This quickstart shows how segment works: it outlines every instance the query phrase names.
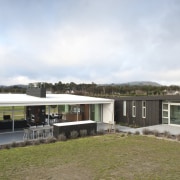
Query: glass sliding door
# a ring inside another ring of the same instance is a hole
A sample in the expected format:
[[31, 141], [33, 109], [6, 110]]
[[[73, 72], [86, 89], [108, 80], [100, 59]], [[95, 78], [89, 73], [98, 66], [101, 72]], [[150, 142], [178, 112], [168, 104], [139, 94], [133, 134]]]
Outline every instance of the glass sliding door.
[[100, 122], [102, 121], [102, 105], [100, 104], [92, 104], [94, 105], [90, 105], [90, 119], [95, 121]]
[[175, 124], [180, 125], [180, 105], [170, 105], [170, 124]]

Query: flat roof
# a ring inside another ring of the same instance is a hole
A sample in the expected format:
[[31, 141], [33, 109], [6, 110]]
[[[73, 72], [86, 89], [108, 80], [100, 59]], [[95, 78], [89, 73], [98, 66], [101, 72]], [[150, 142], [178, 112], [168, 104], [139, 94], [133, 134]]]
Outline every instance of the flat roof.
[[55, 105], [74, 104], [102, 104], [111, 103], [115, 101], [112, 99], [100, 98], [85, 96], [76, 95], [68, 94], [46, 94], [46, 97], [44, 98], [37, 97], [24, 94], [14, 94], [11, 93], [7, 94], [0, 94], [0, 106], [19, 106], [38, 105]]
[[129, 101], [127, 100], [133, 101], [131, 100], [135, 100], [139, 101], [137, 100], [143, 101], [141, 100], [145, 100], [149, 101], [147, 100], [153, 101], [151, 100], [156, 100], [161, 101], [159, 100], [164, 101], [180, 101], [180, 95], [156, 95], [152, 96], [123, 96], [115, 99], [118, 100], [125, 100]]

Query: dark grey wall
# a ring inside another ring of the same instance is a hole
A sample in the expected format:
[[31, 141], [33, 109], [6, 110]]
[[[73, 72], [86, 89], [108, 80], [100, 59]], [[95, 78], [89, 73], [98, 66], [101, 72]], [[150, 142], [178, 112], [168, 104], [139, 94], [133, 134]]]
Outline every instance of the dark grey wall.
[[40, 87], [42, 88], [36, 87], [32, 87], [34, 88], [27, 88], [26, 94], [29, 95], [37, 97], [46, 97], [46, 88]]
[[142, 118], [142, 101], [140, 100], [136, 100], [136, 117], [132, 117], [132, 100], [126, 100], [126, 116], [123, 116], [123, 100], [115, 100], [115, 119], [116, 123], [121, 123], [119, 122], [140, 126], [148, 126], [152, 125], [161, 124], [162, 122], [162, 102], [159, 100], [150, 100], [146, 101], [146, 118]]

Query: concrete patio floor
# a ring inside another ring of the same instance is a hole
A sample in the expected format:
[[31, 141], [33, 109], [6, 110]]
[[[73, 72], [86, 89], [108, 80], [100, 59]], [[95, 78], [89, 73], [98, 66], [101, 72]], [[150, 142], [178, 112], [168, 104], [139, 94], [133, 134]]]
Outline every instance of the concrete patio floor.
[[153, 131], [153, 130], [157, 130], [160, 133], [162, 133], [166, 131], [170, 133], [172, 135], [179, 135], [180, 133], [180, 126], [176, 126], [164, 124], [160, 124], [162, 125], [157, 125], [145, 127], [139, 128], [133, 128], [121, 126], [116, 125], [116, 128], [121, 131], [125, 132], [129, 132], [129, 131], [133, 133], [135, 133], [137, 131], [141, 132], [139, 133], [142, 134], [143, 130], [143, 129], [147, 129]]
[[23, 139], [24, 132], [22, 129], [21, 131], [7, 132], [0, 133], [0, 145], [5, 144], [9, 144], [13, 142], [21, 142], [25, 141]]
[[[157, 125], [145, 127], [139, 128], [132, 128], [124, 126], [117, 125], [113, 125], [102, 123], [97, 123], [97, 131], [113, 129], [115, 129], [122, 132], [127, 132], [136, 133], [134, 132], [139, 131], [141, 135], [143, 131], [143, 129], [156, 130], [160, 132], [161, 133], [165, 132], [163, 131], [168, 131], [170, 134], [175, 135], [179, 135], [180, 133], [180, 126], [175, 126], [163, 124], [161, 125]], [[8, 144], [14, 142], [21, 142], [25, 141], [23, 139], [24, 132], [23, 130], [19, 130], [19, 131], [10, 132], [6, 132], [0, 133], [0, 145], [4, 144]]]
[[106, 124], [98, 123], [97, 128], [98, 131], [102, 130], [105, 129], [103, 130], [108, 130], [112, 128], [113, 129], [115, 129], [122, 132], [127, 132], [136, 133], [134, 132], [139, 131], [141, 135], [143, 131], [143, 129], [156, 130], [160, 132], [161, 133], [165, 132], [163, 131], [168, 131], [169, 133], [173, 135], [177, 135], [180, 134], [180, 126], [178, 126], [163, 124], [157, 125], [144, 127], [138, 128], [133, 128], [125, 126], [118, 125], [116, 124], [117, 125], [112, 125], [112, 126], [108, 124]]

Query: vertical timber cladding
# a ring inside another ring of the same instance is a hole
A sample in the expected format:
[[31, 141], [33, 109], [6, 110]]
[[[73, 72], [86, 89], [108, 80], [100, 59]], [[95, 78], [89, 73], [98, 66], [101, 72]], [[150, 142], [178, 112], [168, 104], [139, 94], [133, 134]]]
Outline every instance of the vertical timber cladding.
[[146, 112], [147, 116], [147, 125], [156, 125], [160, 123], [160, 120], [162, 116], [161, 104], [159, 100], [150, 100], [148, 101], [147, 102]]
[[89, 104], [85, 104], [81, 106], [85, 107], [84, 108], [83, 115], [82, 119], [83, 117], [83, 120], [88, 120], [89, 118]]
[[115, 100], [114, 111], [114, 119], [116, 123], [120, 123], [121, 122], [125, 123], [125, 119], [123, 119], [123, 101], [119, 100]]
[[[160, 124], [159, 123], [161, 117], [160, 102], [159, 100], [136, 100], [136, 117], [132, 117], [132, 101], [129, 101], [129, 105], [128, 107], [130, 111], [129, 114], [131, 115], [130, 118], [130, 124], [134, 124], [140, 126], [147, 126]], [[144, 119], [142, 116], [142, 102], [145, 101], [146, 103], [146, 116]]]
[[132, 118], [132, 102], [133, 101], [130, 100], [126, 101], [126, 123], [129, 124], [134, 124], [134, 120], [137, 118]]
[[162, 100], [157, 101], [159, 102], [159, 124], [162, 124]]
[[116, 100], [115, 99], [114, 106], [114, 120], [116, 123], [120, 123], [122, 121], [120, 119], [122, 118], [122, 114], [121, 116], [122, 112], [122, 108], [123, 110], [122, 103], [123, 102]]
[[[132, 104], [133, 100], [125, 100], [127, 99], [120, 100], [116, 100], [115, 103], [115, 119], [116, 123], [122, 123], [140, 126], [147, 126], [152, 125], [161, 124], [162, 120], [162, 105], [161, 101], [157, 99], [151, 100], [149, 100], [142, 98], [142, 100], [140, 99], [134, 99], [136, 106], [136, 115], [134, 118], [132, 115]], [[146, 118], [142, 118], [142, 102], [145, 101], [146, 103]], [[126, 116], [123, 116], [123, 101], [126, 101]]]

